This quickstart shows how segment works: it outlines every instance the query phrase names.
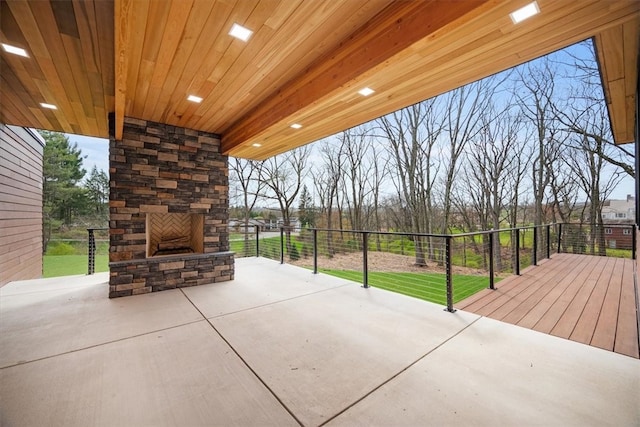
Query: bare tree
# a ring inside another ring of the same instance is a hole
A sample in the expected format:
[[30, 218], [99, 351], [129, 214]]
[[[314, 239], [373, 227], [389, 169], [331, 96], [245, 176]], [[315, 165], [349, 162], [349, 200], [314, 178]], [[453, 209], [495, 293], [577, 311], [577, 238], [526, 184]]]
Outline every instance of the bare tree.
[[251, 213], [264, 187], [264, 182], [259, 179], [262, 168], [262, 163], [260, 162], [238, 158], [229, 158], [230, 180], [232, 185], [237, 185], [241, 191], [240, 197], [242, 202], [242, 206], [241, 210], [245, 233], [244, 238], [244, 244], [245, 254], [249, 249], [249, 239], [248, 230]]
[[[388, 163], [388, 159], [383, 150], [377, 148], [375, 144], [372, 144], [370, 157], [372, 166], [372, 170], [370, 175], [372, 180], [372, 196], [374, 223], [374, 229], [378, 231], [382, 229], [380, 214], [381, 207], [380, 202], [381, 189], [385, 184], [389, 172]], [[381, 251], [380, 233], [376, 233], [376, 247], [377, 251]]]
[[[432, 192], [438, 167], [437, 163], [432, 155], [436, 143], [442, 131], [442, 126], [437, 119], [438, 115], [436, 111], [437, 104], [435, 99], [431, 99], [400, 110], [376, 120], [382, 134], [389, 142], [390, 166], [393, 170], [391, 177], [398, 193], [398, 198], [404, 204], [411, 222], [410, 232], [417, 233], [431, 233], [433, 211]], [[421, 238], [415, 238], [415, 264], [421, 266], [426, 265], [425, 252], [433, 259], [432, 243]]]
[[532, 175], [534, 206], [534, 224], [539, 225], [546, 221], [544, 206], [545, 196], [550, 180], [549, 169], [557, 158], [557, 140], [559, 132], [554, 116], [553, 105], [556, 77], [556, 71], [549, 58], [544, 57], [534, 63], [529, 63], [518, 69], [518, 78], [515, 83], [524, 89], [517, 94], [522, 113], [534, 130], [534, 142], [536, 149], [533, 160], [532, 169]]
[[335, 254], [335, 248], [333, 242], [333, 235], [332, 230], [334, 226], [333, 220], [334, 214], [333, 210], [334, 204], [338, 199], [339, 187], [340, 182], [343, 172], [343, 161], [342, 146], [331, 141], [325, 141], [320, 149], [320, 154], [322, 161], [318, 169], [313, 173], [314, 185], [320, 198], [321, 210], [326, 216], [327, 238], [327, 251], [329, 258]]
[[442, 202], [443, 216], [441, 227], [441, 233], [448, 233], [450, 229], [451, 210], [453, 202], [454, 184], [466, 145], [478, 135], [484, 127], [483, 120], [488, 118], [487, 112], [492, 96], [495, 91], [495, 79], [487, 78], [454, 90], [444, 95], [444, 101], [447, 107], [443, 116], [444, 122], [444, 140], [442, 152], [445, 159]]
[[265, 188], [264, 197], [270, 199], [277, 201], [280, 209], [286, 234], [286, 243], [287, 251], [291, 253], [291, 218], [292, 208], [301, 189], [308, 170], [306, 169], [307, 161], [311, 148], [307, 145], [268, 159], [264, 161], [260, 170], [260, 179], [264, 182]]
[[365, 128], [354, 128], [341, 133], [340, 138], [342, 145], [342, 151], [344, 154], [344, 173], [343, 175], [345, 186], [348, 190], [346, 193], [346, 200], [351, 228], [355, 230], [362, 230], [368, 227], [365, 209], [365, 203], [371, 191], [370, 176], [372, 165], [368, 161], [367, 154], [371, 149], [371, 139]]
[[[483, 230], [500, 229], [504, 214], [512, 200], [514, 179], [522, 169], [524, 151], [524, 142], [522, 138], [521, 123], [521, 118], [508, 107], [498, 112], [494, 106], [490, 106], [482, 116], [482, 129], [468, 146], [466, 158], [468, 166], [465, 171], [462, 181], [472, 209], [479, 228]], [[500, 248], [497, 243], [494, 247], [494, 259], [499, 272], [502, 268], [502, 258]], [[455, 204], [461, 212], [465, 213], [469, 211], [464, 204], [464, 200], [457, 196]], [[466, 223], [475, 230], [475, 224], [466, 213]], [[485, 248], [488, 244], [488, 235], [483, 235]], [[486, 251], [477, 251], [485, 254], [484, 261], [487, 265]]]

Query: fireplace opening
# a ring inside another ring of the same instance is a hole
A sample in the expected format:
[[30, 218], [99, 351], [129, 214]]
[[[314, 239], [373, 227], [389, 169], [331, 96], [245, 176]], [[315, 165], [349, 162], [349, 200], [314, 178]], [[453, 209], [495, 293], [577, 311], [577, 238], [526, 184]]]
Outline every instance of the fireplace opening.
[[151, 213], [146, 215], [146, 252], [148, 257], [167, 255], [195, 253], [203, 253], [204, 221], [203, 214], [175, 213]]

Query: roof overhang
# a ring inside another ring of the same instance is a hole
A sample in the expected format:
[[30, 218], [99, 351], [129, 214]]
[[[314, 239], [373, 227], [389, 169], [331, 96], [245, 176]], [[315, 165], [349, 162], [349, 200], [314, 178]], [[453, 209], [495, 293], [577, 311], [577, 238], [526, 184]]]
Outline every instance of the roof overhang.
[[[127, 116], [221, 134], [225, 153], [240, 157], [262, 159], [321, 138], [589, 38], [594, 37], [616, 143], [633, 142], [640, 12], [638, 0], [538, 0], [540, 14], [515, 25], [508, 15], [529, 2], [525, 0], [407, 1], [379, 0], [357, 1], [319, 0], [178, 0], [168, 1], [122, 0], [98, 1], [2, 1], [0, 41], [26, 49], [29, 59], [1, 51], [0, 121], [10, 124], [102, 137], [109, 136], [108, 113], [114, 113], [116, 138], [121, 137], [123, 117]], [[254, 31], [248, 42], [238, 41], [227, 34], [234, 22]], [[376, 90], [370, 97], [357, 94], [364, 86]], [[200, 104], [187, 101], [189, 94], [203, 98]], [[54, 110], [41, 107], [42, 102], [58, 106]], [[289, 127], [295, 123], [303, 125], [297, 129]]]

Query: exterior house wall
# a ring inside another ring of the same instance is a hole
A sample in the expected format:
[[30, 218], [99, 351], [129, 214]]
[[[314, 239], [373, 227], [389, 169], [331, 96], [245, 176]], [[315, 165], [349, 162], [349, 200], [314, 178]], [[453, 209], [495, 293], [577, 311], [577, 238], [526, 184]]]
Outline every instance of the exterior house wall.
[[632, 223], [635, 218], [635, 197], [628, 195], [626, 200], [609, 200], [605, 201], [602, 211], [602, 217], [605, 222], [615, 221], [619, 221]]
[[[234, 278], [234, 256], [229, 250], [228, 219], [228, 159], [220, 153], [220, 140], [219, 135], [125, 117], [122, 141], [110, 137], [110, 298], [229, 280]], [[149, 235], [147, 214], [191, 214], [203, 217], [200, 229], [201, 248], [197, 252], [155, 256], [148, 251], [147, 239]]]
[[613, 225], [607, 226], [605, 223], [605, 243], [608, 248], [619, 249], [632, 249], [633, 245], [633, 237], [634, 229], [632, 225], [624, 226], [619, 226]]
[[14, 280], [24, 280], [42, 277], [42, 199], [43, 153], [44, 141], [32, 131], [25, 128], [0, 124], [0, 286]]

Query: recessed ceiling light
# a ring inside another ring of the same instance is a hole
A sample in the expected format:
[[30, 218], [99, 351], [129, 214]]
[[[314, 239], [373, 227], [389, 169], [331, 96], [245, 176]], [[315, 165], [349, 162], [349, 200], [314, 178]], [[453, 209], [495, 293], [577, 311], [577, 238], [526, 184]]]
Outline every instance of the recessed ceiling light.
[[523, 7], [511, 13], [510, 14], [511, 19], [515, 25], [541, 12], [536, 1], [530, 3]]
[[203, 98], [193, 95], [189, 95], [187, 99], [187, 100], [192, 102], [201, 103], [203, 99]]
[[57, 110], [57, 106], [52, 104], [44, 103], [40, 103], [41, 107], [49, 109]]
[[290, 127], [294, 129], [298, 129], [302, 128], [302, 125], [297, 123], [295, 123], [290, 126]]
[[258, 143], [253, 143], [252, 146], [257, 148], [262, 146], [262, 144]]
[[375, 91], [372, 89], [368, 87], [366, 87], [357, 92], [365, 97], [370, 95], [374, 93]]
[[238, 24], [234, 23], [231, 29], [228, 34], [241, 40], [246, 42], [250, 38], [253, 33], [254, 32]]
[[20, 48], [10, 45], [2, 43], [2, 47], [6, 52], [10, 53], [24, 57], [29, 57], [25, 49]]

